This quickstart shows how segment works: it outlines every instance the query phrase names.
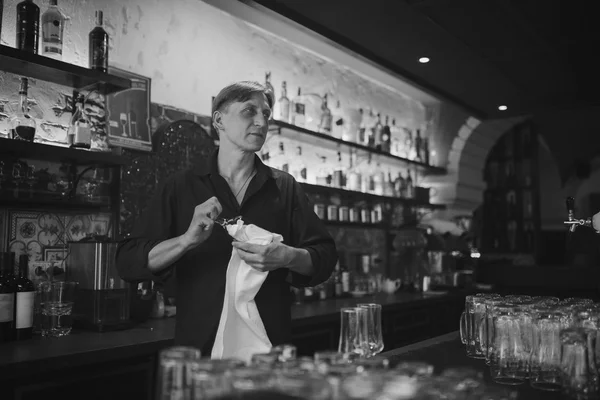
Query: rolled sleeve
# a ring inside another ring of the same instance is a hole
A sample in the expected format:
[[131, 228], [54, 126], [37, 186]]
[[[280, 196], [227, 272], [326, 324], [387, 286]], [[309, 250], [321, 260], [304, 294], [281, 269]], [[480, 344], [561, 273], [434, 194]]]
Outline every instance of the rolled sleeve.
[[174, 192], [172, 182], [169, 180], [159, 187], [149, 206], [143, 214], [141, 218], [136, 221], [131, 235], [120, 241], [116, 251], [116, 264], [119, 274], [123, 280], [130, 282], [137, 282], [147, 280], [151, 280], [162, 283], [166, 282], [173, 273], [173, 265], [157, 273], [153, 273], [148, 267], [148, 260], [149, 252], [158, 244], [174, 236], [173, 232], [175, 231], [173, 214], [174, 206]]
[[307, 276], [291, 271], [289, 277], [290, 285], [297, 287], [312, 287], [324, 282], [330, 277], [338, 260], [338, 256], [335, 243], [324, 224], [314, 212], [303, 189], [300, 184], [294, 181], [294, 204], [292, 216], [292, 228], [293, 246], [297, 248], [301, 248], [305, 249], [309, 252], [315, 272], [312, 276]]

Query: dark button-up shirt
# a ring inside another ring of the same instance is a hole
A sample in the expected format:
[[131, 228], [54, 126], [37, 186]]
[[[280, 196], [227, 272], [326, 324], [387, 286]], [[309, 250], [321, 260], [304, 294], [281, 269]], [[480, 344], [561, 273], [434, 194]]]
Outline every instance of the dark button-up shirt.
[[[291, 315], [290, 308], [292, 300], [290, 285], [297, 287], [314, 286], [328, 279], [337, 261], [336, 245], [326, 228], [313, 211], [301, 186], [289, 174], [266, 166], [256, 156], [255, 161], [257, 173], [250, 183], [240, 206], [224, 178], [218, 172], [216, 151], [210, 158], [193, 169], [175, 174], [167, 179], [158, 190], [144, 216], [137, 221], [131, 235], [119, 243], [116, 256], [118, 271], [125, 281], [160, 280], [168, 276], [172, 267], [155, 275], [147, 268], [149, 251], [162, 241], [184, 234], [189, 227], [195, 207], [215, 195], [220, 202], [223, 210], [220, 217], [231, 218], [241, 215], [246, 224], [254, 224], [272, 232], [282, 234], [284, 244], [308, 250], [316, 273], [310, 278], [283, 268], [271, 271], [255, 298], [259, 312], [269, 338], [273, 345], [289, 342], [291, 334]], [[221, 226], [215, 225], [211, 235], [206, 241], [184, 255], [175, 263], [177, 296], [176, 344], [203, 348], [217, 329], [223, 305], [227, 268], [232, 250], [232, 239]]]

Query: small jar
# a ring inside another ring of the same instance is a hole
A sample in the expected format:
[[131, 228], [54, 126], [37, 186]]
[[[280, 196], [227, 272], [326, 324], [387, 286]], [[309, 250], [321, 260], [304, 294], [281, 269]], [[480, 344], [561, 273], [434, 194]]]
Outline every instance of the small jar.
[[367, 224], [371, 223], [371, 213], [369, 209], [367, 208], [362, 208], [361, 211], [361, 222]]
[[314, 206], [314, 211], [317, 216], [322, 220], [324, 220], [326, 217], [326, 208], [324, 204], [320, 203], [315, 203]]
[[327, 208], [327, 219], [330, 221], [337, 221], [338, 219], [338, 206], [336, 205], [328, 205]]
[[350, 213], [349, 207], [345, 206], [340, 206], [339, 209], [339, 220], [343, 222], [346, 222], [350, 220], [349, 215], [349, 211]]
[[360, 212], [358, 208], [357, 208], [354, 207], [349, 209], [349, 221], [352, 222], [360, 222]]

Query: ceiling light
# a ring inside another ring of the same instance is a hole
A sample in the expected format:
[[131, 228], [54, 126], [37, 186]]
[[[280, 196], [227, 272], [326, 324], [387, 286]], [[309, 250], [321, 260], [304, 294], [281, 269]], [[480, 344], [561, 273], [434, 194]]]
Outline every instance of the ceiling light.
[[505, 105], [500, 105], [498, 108], [498, 110], [503, 111], [507, 110], [507, 106]]
[[427, 57], [421, 57], [420, 59], [419, 57], [419, 62], [422, 63], [427, 63], [431, 60]]

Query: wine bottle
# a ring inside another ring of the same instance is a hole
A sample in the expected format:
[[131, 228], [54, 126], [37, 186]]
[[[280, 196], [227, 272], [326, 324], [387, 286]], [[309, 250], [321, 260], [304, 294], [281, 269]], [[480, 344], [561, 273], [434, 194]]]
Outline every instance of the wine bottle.
[[89, 34], [89, 68], [107, 72], [108, 66], [108, 54], [109, 38], [107, 33], [103, 27], [103, 11], [96, 11], [96, 26]]
[[26, 253], [19, 256], [19, 264], [18, 266], [19, 272], [18, 276], [15, 280], [15, 336], [16, 340], [21, 340], [30, 339], [32, 335], [34, 310], [35, 288], [33, 283], [28, 277], [28, 257]]
[[16, 47], [20, 50], [35, 54], [38, 54], [38, 45], [39, 29], [40, 11], [39, 7], [31, 0], [25, 0], [17, 5], [16, 22], [17, 31], [16, 34]]
[[21, 81], [19, 93], [19, 104], [17, 109], [10, 119], [11, 132], [11, 136], [13, 139], [29, 141], [34, 141], [36, 129], [36, 121], [29, 115], [28, 94], [28, 78], [21, 78]]
[[10, 253], [4, 252], [0, 252], [0, 343], [6, 342], [14, 340], [15, 334], [14, 308], [15, 292], [15, 287], [12, 257]]
[[61, 60], [62, 58], [64, 23], [64, 17], [57, 7], [57, 0], [50, 0], [50, 6], [42, 16], [42, 54], [45, 56]]

